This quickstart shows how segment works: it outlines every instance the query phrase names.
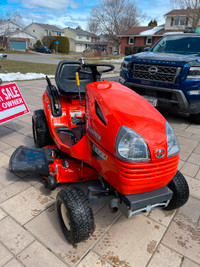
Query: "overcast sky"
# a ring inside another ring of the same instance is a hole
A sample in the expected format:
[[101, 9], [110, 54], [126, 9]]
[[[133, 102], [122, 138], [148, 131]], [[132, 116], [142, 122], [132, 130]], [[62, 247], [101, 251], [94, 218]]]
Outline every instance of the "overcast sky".
[[[23, 22], [24, 26], [26, 26], [34, 21], [35, 22], [44, 23], [48, 24], [55, 25], [61, 28], [68, 27], [76, 27], [79, 25], [86, 30], [87, 28], [87, 19], [90, 13], [91, 8], [96, 4], [97, 4], [101, 1], [93, 0], [0, 0], [0, 16], [2, 13], [9, 12], [16, 10], [23, 18]], [[159, 25], [164, 23], [164, 19], [163, 15], [168, 12], [172, 9], [170, 5], [170, 0], [135, 0], [135, 4], [146, 16], [140, 24], [142, 26], [147, 26], [148, 22], [152, 19], [157, 19]]]

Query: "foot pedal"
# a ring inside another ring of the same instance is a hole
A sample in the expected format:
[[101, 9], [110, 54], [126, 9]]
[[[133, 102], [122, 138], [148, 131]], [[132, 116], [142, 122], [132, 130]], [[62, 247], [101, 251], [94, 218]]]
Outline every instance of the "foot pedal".
[[10, 159], [9, 166], [10, 171], [13, 173], [21, 173], [38, 174], [46, 176], [50, 175], [49, 174], [49, 164], [53, 164], [52, 152], [52, 148], [44, 148], [46, 149], [29, 147], [24, 146], [20, 146], [15, 150]]

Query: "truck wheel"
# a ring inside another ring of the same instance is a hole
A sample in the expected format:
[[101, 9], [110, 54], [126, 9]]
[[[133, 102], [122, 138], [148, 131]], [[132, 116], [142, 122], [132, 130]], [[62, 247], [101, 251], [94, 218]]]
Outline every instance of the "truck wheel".
[[176, 209], [184, 205], [187, 201], [189, 197], [189, 188], [187, 182], [181, 172], [177, 171], [176, 175], [173, 178], [168, 185], [168, 186], [173, 192], [173, 196], [168, 206], [163, 209], [170, 211], [168, 210], [171, 210]]
[[190, 114], [189, 119], [190, 117], [190, 121], [196, 123], [196, 124], [200, 124], [200, 113], [196, 113], [198, 114]]
[[47, 123], [44, 111], [45, 110], [42, 109], [34, 111], [32, 118], [32, 127], [35, 146], [39, 148], [43, 147], [47, 145], [53, 144], [53, 141], [50, 134]]
[[60, 223], [63, 233], [70, 244], [75, 244], [81, 242], [89, 238], [94, 231], [94, 220], [92, 208], [91, 208], [87, 198], [83, 192], [83, 191], [76, 187], [69, 187], [65, 190], [61, 190], [57, 195], [57, 210]]

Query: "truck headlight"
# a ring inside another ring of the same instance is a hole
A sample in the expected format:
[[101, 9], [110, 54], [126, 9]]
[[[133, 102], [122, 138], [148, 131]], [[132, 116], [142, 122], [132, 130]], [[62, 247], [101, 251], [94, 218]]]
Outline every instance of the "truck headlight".
[[125, 126], [121, 126], [121, 127], [117, 135], [115, 146], [115, 156], [124, 161], [131, 162], [146, 162], [150, 161], [150, 153], [147, 145], [144, 139], [137, 133], [133, 130]]
[[121, 69], [127, 71], [129, 70], [129, 65], [130, 65], [129, 61], [124, 60], [121, 65]]
[[192, 79], [200, 79], [200, 67], [190, 67], [187, 77], [187, 78]]
[[171, 127], [167, 121], [166, 123], [166, 128], [165, 126], [166, 130], [167, 140], [168, 153], [168, 157], [171, 157], [178, 154], [180, 151], [177, 139], [172, 128]]

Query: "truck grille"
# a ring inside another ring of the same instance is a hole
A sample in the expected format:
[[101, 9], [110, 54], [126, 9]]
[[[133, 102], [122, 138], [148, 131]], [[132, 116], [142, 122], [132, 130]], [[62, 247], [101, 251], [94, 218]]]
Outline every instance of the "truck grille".
[[156, 65], [142, 64], [134, 63], [133, 66], [133, 78], [140, 79], [148, 80], [153, 81], [159, 81], [163, 82], [174, 83], [177, 76], [180, 72], [181, 68], [179, 67], [166, 66]]

